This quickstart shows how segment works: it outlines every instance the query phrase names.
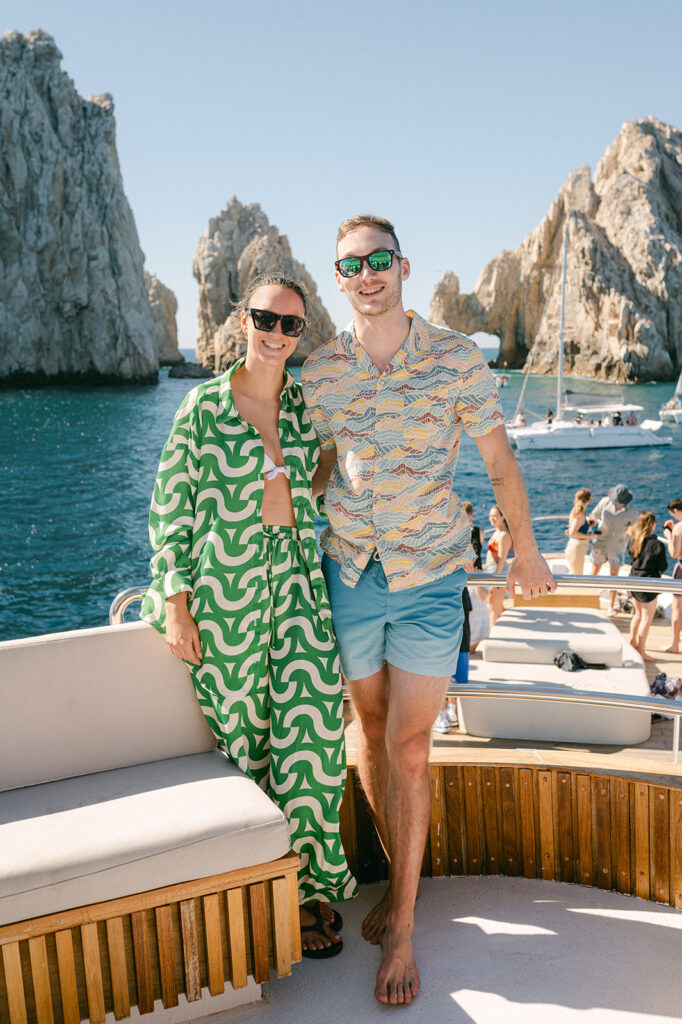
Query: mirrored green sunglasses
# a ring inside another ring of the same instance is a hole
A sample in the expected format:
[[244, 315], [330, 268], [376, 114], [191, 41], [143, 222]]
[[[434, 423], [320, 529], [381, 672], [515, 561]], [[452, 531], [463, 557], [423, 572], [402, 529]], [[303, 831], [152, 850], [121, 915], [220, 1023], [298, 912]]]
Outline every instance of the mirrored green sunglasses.
[[340, 275], [346, 278], [356, 276], [361, 272], [363, 264], [366, 262], [372, 270], [380, 272], [388, 270], [392, 265], [393, 257], [402, 258], [399, 252], [389, 249], [379, 249], [365, 256], [352, 256], [340, 259], [335, 262], [335, 266]]

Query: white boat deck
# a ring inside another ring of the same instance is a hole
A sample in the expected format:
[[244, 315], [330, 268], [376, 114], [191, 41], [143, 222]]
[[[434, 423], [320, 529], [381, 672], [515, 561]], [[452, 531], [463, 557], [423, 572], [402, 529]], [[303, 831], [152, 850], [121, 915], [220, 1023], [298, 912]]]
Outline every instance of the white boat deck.
[[372, 992], [380, 950], [367, 944], [360, 935], [361, 920], [383, 890], [382, 884], [363, 886], [358, 898], [343, 905], [345, 946], [341, 955], [328, 961], [305, 961], [295, 966], [291, 977], [266, 984], [261, 1002], [208, 1018], [216, 1024], [370, 1024], [397, 1013], [403, 1018], [430, 1024], [661, 1024], [682, 1018], [682, 988], [679, 983], [682, 916], [679, 911], [622, 895], [579, 886], [519, 878], [485, 877], [424, 878], [418, 903], [415, 951], [421, 975], [421, 991], [409, 1009], [380, 1006]]

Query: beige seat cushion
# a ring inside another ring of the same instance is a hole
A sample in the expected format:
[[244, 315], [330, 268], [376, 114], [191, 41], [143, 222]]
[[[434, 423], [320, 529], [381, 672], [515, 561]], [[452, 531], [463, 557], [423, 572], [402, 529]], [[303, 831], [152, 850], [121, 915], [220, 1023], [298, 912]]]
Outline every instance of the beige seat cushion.
[[525, 640], [499, 639], [486, 639], [481, 646], [483, 660], [490, 662], [521, 662], [539, 664], [553, 664], [554, 658], [559, 652], [569, 649], [579, 655], [588, 663], [606, 664], [610, 668], [620, 667], [623, 663], [623, 644], [621, 638], [613, 638], [606, 636], [599, 638], [579, 634], [562, 638], [536, 638]]
[[163, 637], [151, 626], [141, 622], [51, 635], [0, 643], [0, 791], [157, 760], [208, 751], [215, 748], [215, 740], [198, 705], [187, 666], [172, 655]]
[[[641, 657], [630, 645], [624, 642], [616, 626], [597, 610], [526, 607], [507, 609], [493, 628], [483, 661], [471, 660], [469, 683], [493, 683], [501, 685], [527, 685], [566, 691], [576, 689], [600, 693], [648, 696], [650, 691]], [[462, 697], [457, 700], [461, 728], [470, 734], [483, 737], [578, 743], [628, 745], [644, 742], [650, 735], [651, 713], [596, 706], [515, 699]], [[548, 653], [569, 648], [576, 651], [587, 661], [607, 663], [606, 670], [563, 671], [553, 664]]]
[[260, 788], [217, 750], [53, 782], [0, 794], [0, 925], [260, 863], [285, 855], [291, 846], [285, 817]]

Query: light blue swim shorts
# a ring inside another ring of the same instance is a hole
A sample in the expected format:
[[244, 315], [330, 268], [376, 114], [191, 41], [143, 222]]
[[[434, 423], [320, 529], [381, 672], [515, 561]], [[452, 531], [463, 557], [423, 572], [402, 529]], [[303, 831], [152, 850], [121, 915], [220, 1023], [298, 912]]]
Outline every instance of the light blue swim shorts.
[[340, 565], [325, 553], [322, 564], [331, 603], [333, 623], [339, 648], [342, 671], [347, 680], [357, 680], [378, 672], [386, 662], [402, 670], [423, 676], [450, 677], [457, 667], [463, 624], [462, 590], [468, 580], [465, 570], [460, 569], [436, 581], [391, 593], [381, 564], [372, 557], [354, 589], [340, 580]]

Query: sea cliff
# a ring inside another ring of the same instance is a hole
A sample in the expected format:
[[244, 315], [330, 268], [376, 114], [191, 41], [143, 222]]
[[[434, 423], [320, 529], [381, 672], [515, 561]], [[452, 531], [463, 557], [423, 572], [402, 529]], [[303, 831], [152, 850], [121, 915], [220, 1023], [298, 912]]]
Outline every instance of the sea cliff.
[[84, 100], [60, 66], [61, 54], [52, 38], [40, 29], [27, 35], [8, 31], [0, 41], [0, 384], [16, 384], [60, 381], [156, 381], [158, 362], [154, 323], [143, 275], [144, 261], [132, 213], [125, 195], [116, 151], [114, 105], [108, 93]]
[[504, 251], [483, 269], [472, 294], [462, 294], [455, 274], [449, 273], [436, 285], [431, 308], [432, 319], [466, 333], [483, 331], [500, 336], [500, 363], [519, 368], [531, 358], [534, 372], [556, 372], [561, 296], [561, 270], [564, 227], [568, 225], [567, 283], [565, 302], [565, 370], [570, 373], [616, 382], [674, 379], [682, 367], [682, 132], [652, 117], [625, 123], [617, 139], [606, 150], [592, 179], [588, 166], [571, 173], [544, 219], [513, 252]]

